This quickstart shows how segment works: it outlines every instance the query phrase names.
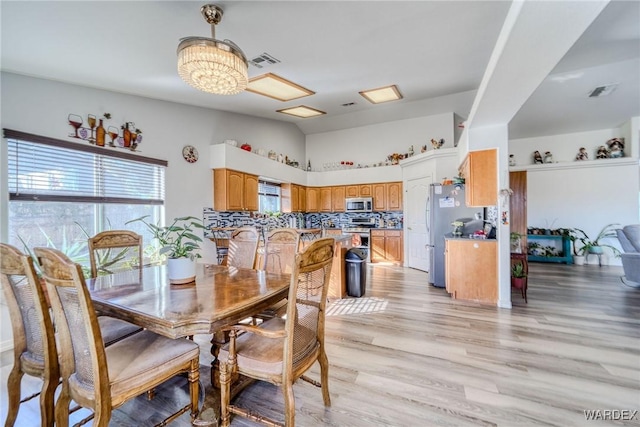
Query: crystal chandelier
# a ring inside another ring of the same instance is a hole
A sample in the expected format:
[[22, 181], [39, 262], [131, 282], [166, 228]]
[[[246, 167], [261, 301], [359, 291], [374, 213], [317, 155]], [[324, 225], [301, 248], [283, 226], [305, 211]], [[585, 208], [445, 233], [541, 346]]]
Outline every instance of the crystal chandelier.
[[212, 38], [198, 37], [189, 37], [181, 39], [177, 50], [178, 56], [178, 73], [185, 82], [199, 90], [210, 93], [224, 95], [233, 95], [244, 91], [248, 83], [247, 60], [241, 49], [230, 40], [219, 41], [215, 39], [215, 25], [219, 23], [224, 12], [217, 5], [204, 5], [201, 9], [204, 18], [211, 26]]

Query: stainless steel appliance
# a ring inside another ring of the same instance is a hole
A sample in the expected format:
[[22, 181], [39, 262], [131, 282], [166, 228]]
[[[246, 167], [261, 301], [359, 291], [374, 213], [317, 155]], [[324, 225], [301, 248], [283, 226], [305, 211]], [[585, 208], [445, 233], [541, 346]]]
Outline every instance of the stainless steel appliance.
[[352, 218], [349, 223], [342, 226], [342, 234], [352, 235], [352, 246], [361, 249], [366, 255], [366, 260], [370, 263], [370, 232], [371, 228], [375, 227], [375, 218]]
[[373, 208], [373, 199], [370, 197], [364, 197], [362, 198], [346, 198], [345, 203], [345, 212], [352, 212], [356, 213], [363, 212], [372, 212]]
[[444, 265], [445, 235], [453, 233], [452, 221], [461, 220], [466, 223], [470, 222], [483, 224], [484, 208], [467, 207], [465, 203], [465, 196], [464, 185], [457, 184], [449, 185], [431, 184], [429, 195], [427, 199], [427, 232], [429, 236], [429, 243], [427, 247], [430, 254], [429, 282], [437, 287], [445, 287], [445, 270]]

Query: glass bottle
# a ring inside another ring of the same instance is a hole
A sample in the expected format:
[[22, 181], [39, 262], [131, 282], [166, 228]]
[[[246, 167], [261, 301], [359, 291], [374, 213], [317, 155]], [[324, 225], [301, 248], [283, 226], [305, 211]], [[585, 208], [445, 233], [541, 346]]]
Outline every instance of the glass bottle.
[[124, 126], [123, 133], [123, 138], [124, 142], [123, 146], [126, 148], [130, 148], [131, 138], [131, 133], [129, 129], [129, 122], [126, 122]]
[[96, 145], [99, 146], [104, 146], [105, 142], [106, 130], [103, 125], [103, 119], [99, 119], [99, 124], [96, 130]]

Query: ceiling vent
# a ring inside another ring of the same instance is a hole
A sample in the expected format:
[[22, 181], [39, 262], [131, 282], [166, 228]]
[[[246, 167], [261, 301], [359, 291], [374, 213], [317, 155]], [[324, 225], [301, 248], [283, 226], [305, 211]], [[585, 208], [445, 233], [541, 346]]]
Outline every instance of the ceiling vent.
[[349, 102], [341, 104], [342, 107], [350, 107], [356, 105], [356, 102]]
[[273, 65], [281, 62], [281, 61], [267, 53], [262, 53], [262, 54], [253, 58], [249, 60], [249, 63], [257, 68], [263, 68], [266, 66]]
[[588, 96], [591, 97], [598, 97], [605, 96], [610, 94], [617, 88], [618, 84], [619, 83], [613, 83], [615, 84], [610, 84], [602, 86], [597, 87], [591, 91], [589, 92]]

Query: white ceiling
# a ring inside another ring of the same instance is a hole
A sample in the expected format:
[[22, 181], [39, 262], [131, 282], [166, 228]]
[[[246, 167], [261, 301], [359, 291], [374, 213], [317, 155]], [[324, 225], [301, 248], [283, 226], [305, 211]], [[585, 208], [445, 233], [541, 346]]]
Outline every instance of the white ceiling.
[[[282, 62], [260, 69], [249, 65], [250, 78], [270, 71], [315, 91], [316, 95], [284, 103], [247, 92], [232, 96], [219, 96], [201, 93], [182, 82], [176, 71], [176, 48], [181, 37], [210, 35], [210, 28], [198, 11], [205, 1], [121, 1], [45, 2], [1, 0], [1, 70], [114, 91], [295, 123], [306, 134], [342, 129], [386, 121], [450, 112], [466, 118], [510, 4], [506, 1], [282, 1], [235, 1], [217, 2], [224, 10], [224, 17], [216, 29], [217, 39], [230, 39], [242, 48], [249, 59], [266, 52]], [[554, 134], [615, 127], [640, 113], [640, 1], [616, 1], [609, 5], [514, 118], [509, 129], [512, 138]], [[396, 83], [405, 98], [400, 101], [374, 106], [357, 93], [362, 90], [380, 87]], [[326, 116], [302, 120], [275, 112], [276, 110], [302, 104], [328, 112]], [[590, 99], [585, 95], [596, 86], [619, 82], [617, 90], [607, 97]], [[341, 104], [356, 102], [349, 108]]]

